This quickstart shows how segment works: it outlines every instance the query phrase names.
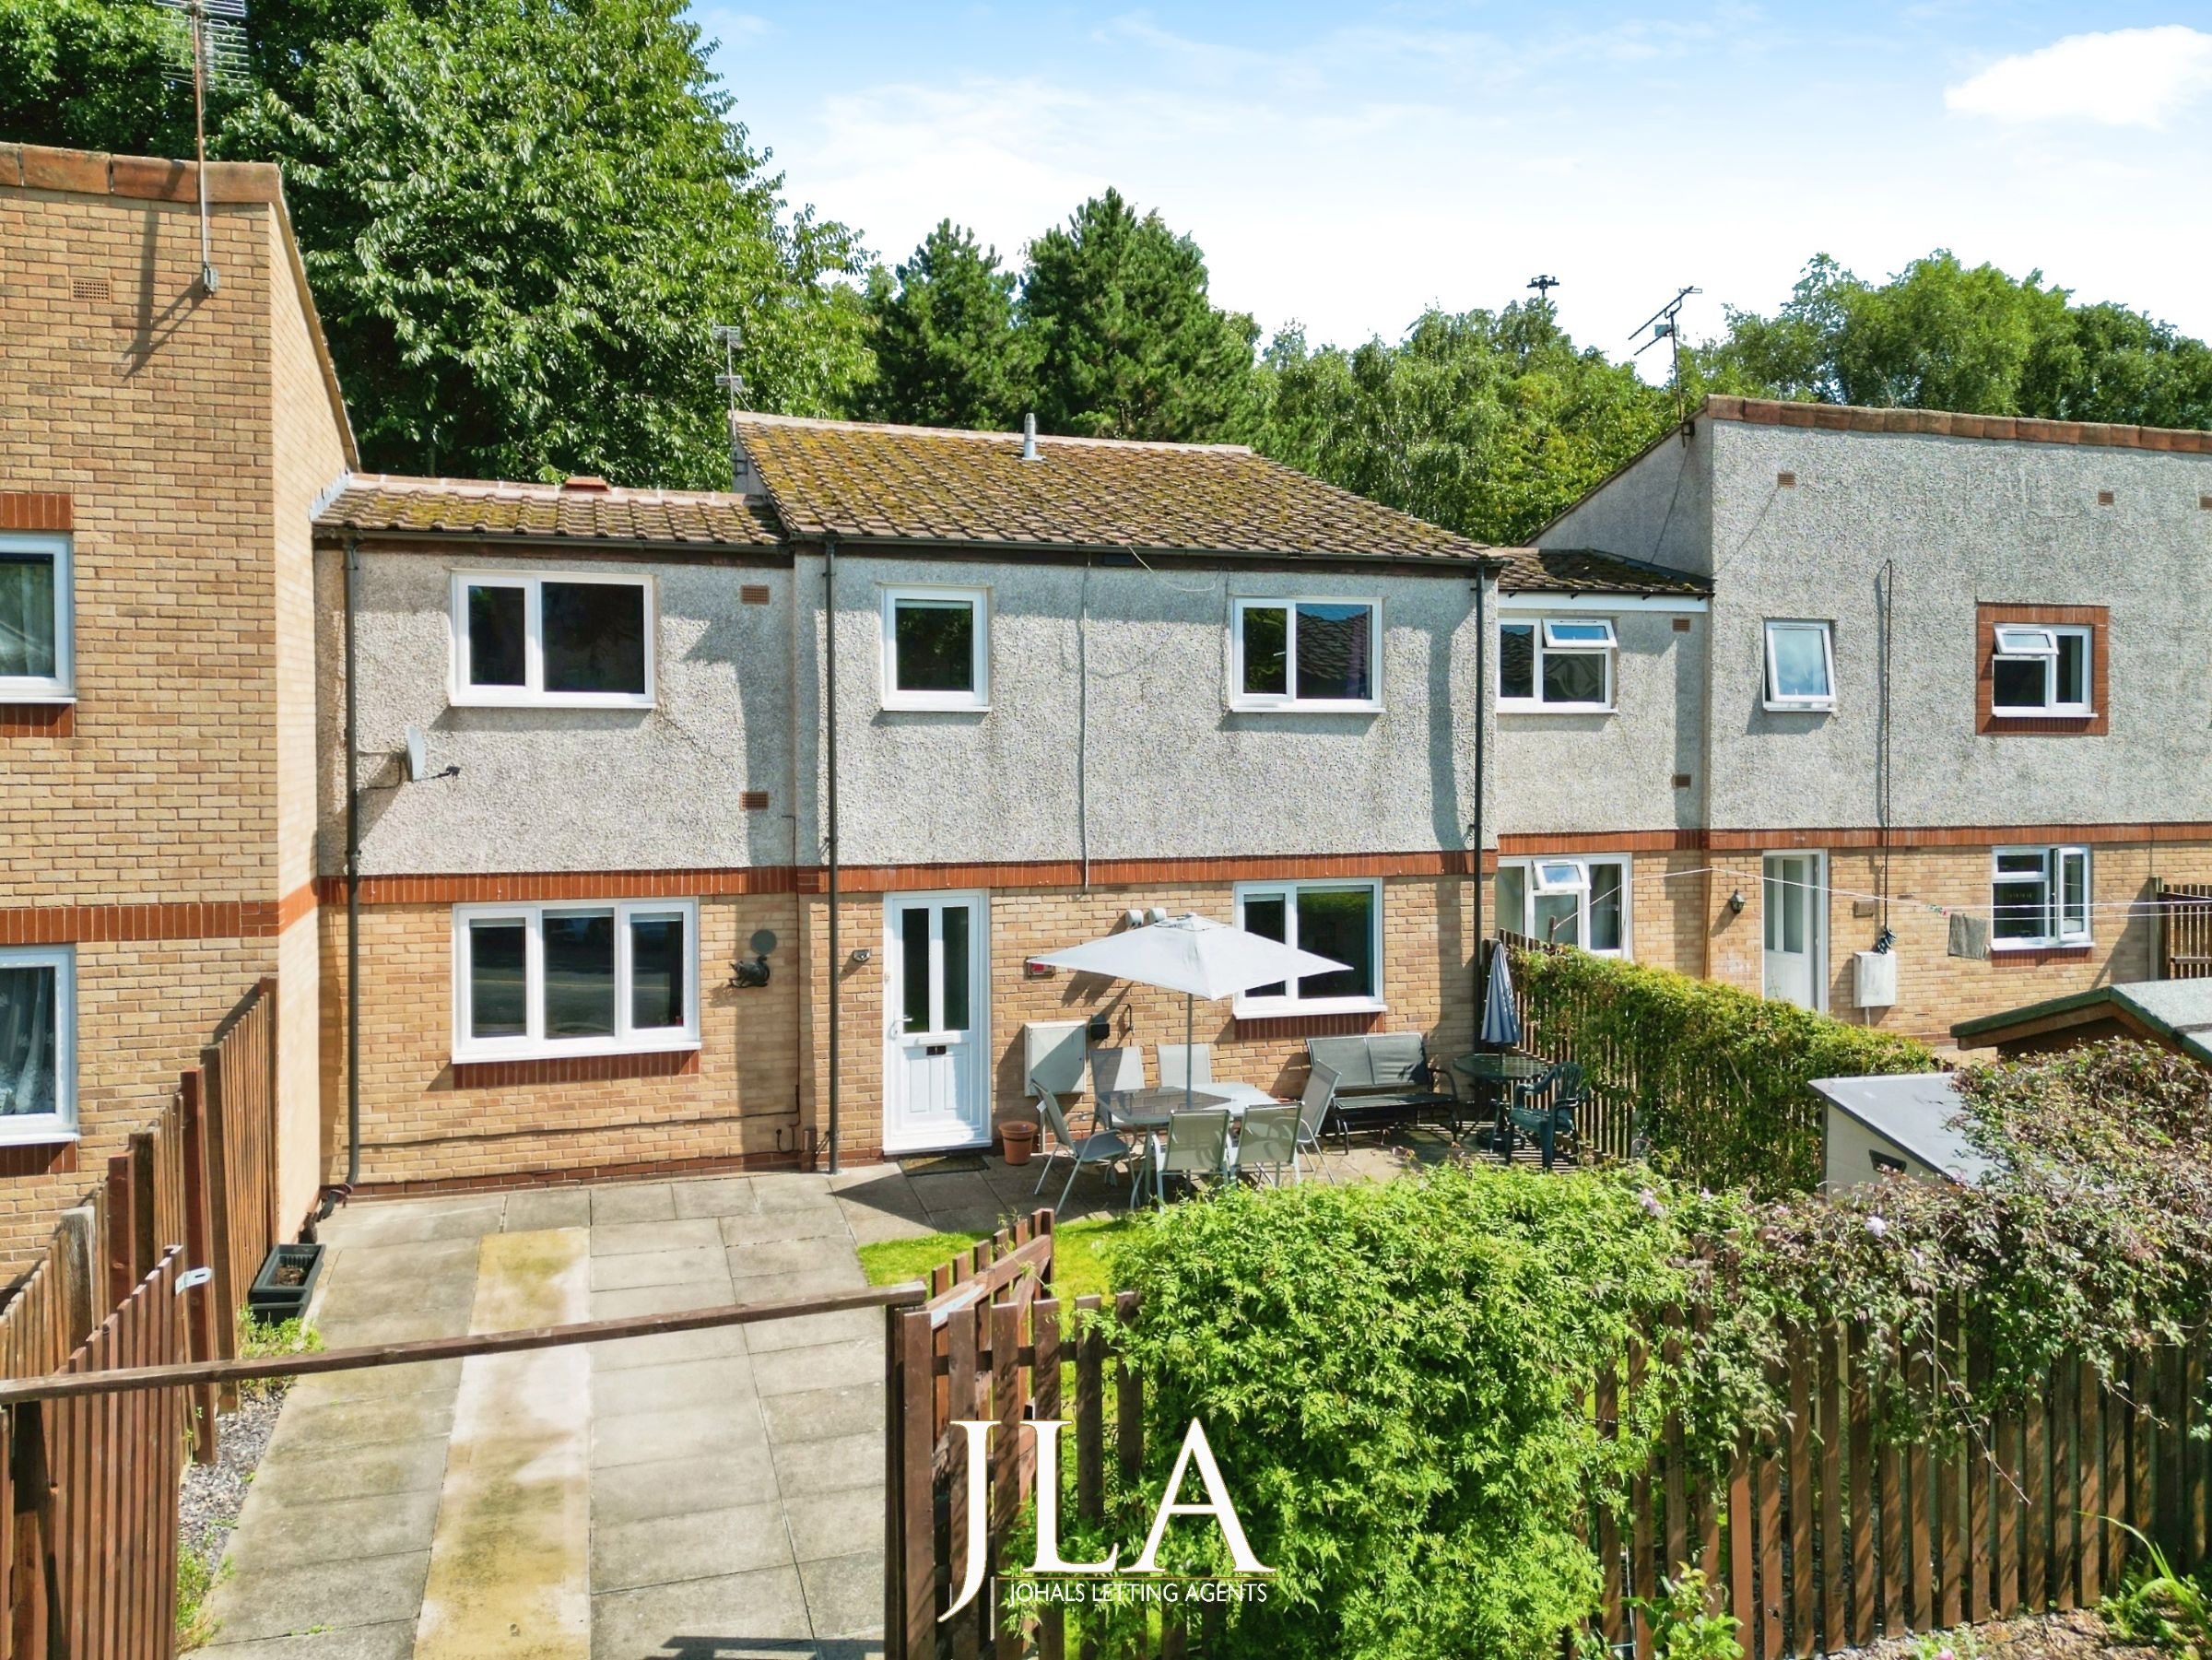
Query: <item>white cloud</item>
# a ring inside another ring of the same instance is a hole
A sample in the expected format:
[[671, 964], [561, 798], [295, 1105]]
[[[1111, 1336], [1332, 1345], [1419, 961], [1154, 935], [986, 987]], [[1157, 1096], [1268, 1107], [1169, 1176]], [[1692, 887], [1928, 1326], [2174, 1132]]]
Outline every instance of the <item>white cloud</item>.
[[2004, 58], [1966, 81], [1946, 89], [1946, 104], [1951, 111], [2012, 122], [2077, 118], [2111, 125], [2159, 127], [2168, 116], [2212, 91], [2212, 35], [2181, 24], [2069, 36], [2038, 51]]

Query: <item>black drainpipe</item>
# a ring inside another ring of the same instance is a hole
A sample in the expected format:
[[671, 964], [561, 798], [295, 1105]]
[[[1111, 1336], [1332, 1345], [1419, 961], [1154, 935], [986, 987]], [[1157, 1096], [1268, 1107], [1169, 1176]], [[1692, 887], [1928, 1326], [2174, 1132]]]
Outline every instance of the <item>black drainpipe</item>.
[[358, 773], [358, 723], [355, 623], [359, 537], [348, 536], [343, 562], [343, 645], [345, 685], [345, 747], [347, 927], [347, 1170], [344, 1185], [327, 1192], [318, 1219], [325, 1219], [359, 1183], [360, 1168], [359, 1097], [359, 830]]
[[836, 588], [836, 541], [833, 536], [825, 537], [825, 613], [823, 670], [825, 689], [826, 832], [823, 842], [828, 911], [828, 1063], [827, 1108], [830, 1174], [840, 1173], [840, 1042], [839, 978], [843, 966], [840, 948], [840, 891], [837, 742], [838, 712], [835, 676]]
[[1488, 560], [1477, 563], [1475, 592], [1477, 694], [1476, 709], [1475, 754], [1476, 788], [1471, 832], [1476, 930], [1473, 1037], [1479, 1042], [1487, 989], [1486, 933], [1482, 925], [1484, 897], [1482, 861], [1486, 826], [1487, 776], [1487, 727], [1491, 698], [1488, 664], [1487, 584], [1499, 568]]

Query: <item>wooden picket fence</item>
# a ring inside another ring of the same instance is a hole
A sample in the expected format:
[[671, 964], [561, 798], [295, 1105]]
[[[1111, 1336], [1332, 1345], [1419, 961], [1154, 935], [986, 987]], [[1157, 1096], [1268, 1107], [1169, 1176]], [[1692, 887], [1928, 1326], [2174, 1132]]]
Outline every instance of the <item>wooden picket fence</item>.
[[[2184, 1570], [2212, 1561], [2211, 1348], [2166, 1348], [2110, 1381], [2081, 1361], [2057, 1366], [2040, 1391], [1953, 1446], [1892, 1442], [1878, 1433], [1864, 1336], [1833, 1330], [1786, 1344], [1786, 1425], [1743, 1448], [1730, 1469], [1708, 1476], [1688, 1456], [1678, 1420], [1663, 1426], [1658, 1454], [1623, 1492], [1591, 1505], [1585, 1536], [1604, 1572], [1603, 1605], [1594, 1627], [1621, 1655], [1652, 1656], [1653, 1626], [1638, 1606], [1686, 1566], [1705, 1570], [1711, 1607], [1738, 1619], [1746, 1660], [1782, 1660], [2034, 1610], [2093, 1607], [2139, 1552], [2117, 1521], [2137, 1527]], [[1062, 1456], [1074, 1464], [1076, 1516], [1104, 1521], [1108, 1456], [1131, 1478], [1142, 1466], [1144, 1381], [1084, 1314], [1101, 1306], [1095, 1296], [1065, 1307], [1051, 1296], [1051, 1212], [1041, 1212], [937, 1272], [927, 1307], [889, 1313], [886, 1660], [1064, 1655], [1069, 1644], [1057, 1609], [1008, 1619], [985, 1592], [954, 1621], [938, 1622], [965, 1574], [965, 1441], [953, 1420], [988, 1420], [990, 1572], [1035, 1485], [1034, 1439], [1018, 1428], [1025, 1419], [1069, 1419]], [[1924, 1388], [1932, 1376], [1980, 1382], [1991, 1364], [1961, 1319], [1946, 1319], [1934, 1352], [1883, 1357], [1892, 1372]], [[1645, 1371], [1633, 1352], [1621, 1377], [1602, 1385], [1588, 1408], [1602, 1433], [1615, 1433]], [[1202, 1638], [1168, 1622], [1154, 1631], [1159, 1656], [1202, 1652]], [[1653, 1336], [1671, 1364], [1680, 1326]], [[1117, 1318], [1135, 1318], [1136, 1295], [1117, 1295]]]
[[2212, 976], [2212, 884], [2173, 883], [2159, 881], [2155, 888], [2161, 923], [2161, 979], [2177, 979]]
[[[191, 1431], [189, 1390], [147, 1389], [16, 1406], [0, 1414], [6, 1455], [0, 1462], [0, 1602], [7, 1615], [0, 1629], [0, 1660], [43, 1660], [54, 1654], [112, 1660], [169, 1660], [175, 1651], [179, 1481]], [[184, 1304], [205, 1299], [178, 1294], [185, 1253], [171, 1245], [60, 1369], [71, 1373], [180, 1363], [191, 1351]]]

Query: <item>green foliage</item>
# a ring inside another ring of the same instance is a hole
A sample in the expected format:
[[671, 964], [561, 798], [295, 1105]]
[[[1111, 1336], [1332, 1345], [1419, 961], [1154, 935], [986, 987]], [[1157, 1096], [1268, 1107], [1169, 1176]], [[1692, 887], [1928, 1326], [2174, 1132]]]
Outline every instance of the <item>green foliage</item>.
[[1663, 1579], [1659, 1597], [1633, 1599], [1649, 1622], [1656, 1660], [1742, 1660], [1743, 1650], [1737, 1637], [1740, 1624], [1732, 1615], [1709, 1609], [1708, 1578], [1702, 1571], [1683, 1565], [1674, 1579]]
[[[1054, 1229], [1054, 1292], [1062, 1301], [1113, 1289], [1109, 1265], [1112, 1254], [1130, 1235], [1147, 1223], [1147, 1212], [1087, 1219], [1060, 1225]], [[930, 1272], [990, 1236], [980, 1232], [957, 1231], [881, 1242], [858, 1247], [861, 1263], [871, 1284], [885, 1285], [909, 1280], [927, 1281]]]
[[1922, 1633], [1912, 1639], [1912, 1660], [1978, 1660], [1984, 1651], [1979, 1632], [1971, 1626], [1962, 1625], [1951, 1630]]
[[2098, 1608], [2113, 1636], [2123, 1642], [2146, 1645], [2175, 1660], [2212, 1660], [2212, 1573], [2202, 1572], [2193, 1577], [2179, 1574], [2159, 1546], [2132, 1526], [2106, 1517], [2108, 1525], [2124, 1528], [2144, 1548], [2147, 1560], [2131, 1569], [2118, 1593], [2101, 1599]]
[[857, 295], [819, 278], [854, 269], [857, 250], [843, 228], [782, 215], [780, 186], [734, 123], [678, 0], [465, 0], [427, 12], [392, 11], [359, 41], [328, 45], [305, 74], [306, 100], [296, 109], [266, 97], [230, 126], [226, 149], [282, 159], [316, 291], [370, 466], [548, 479], [579, 469], [629, 481], [707, 487], [726, 480], [728, 453], [712, 324], [741, 323], [756, 405], [814, 413], [841, 405], [864, 361]]
[[875, 357], [875, 378], [860, 393], [860, 411], [879, 419], [959, 428], [1011, 428], [1018, 425], [1027, 396], [1026, 336], [1015, 327], [1016, 276], [1001, 269], [996, 251], [980, 246], [971, 232], [945, 219], [893, 274], [879, 265], [870, 272], [865, 296]]
[[[189, 32], [181, 16], [140, 0], [0, 0], [0, 141], [137, 153], [190, 155], [195, 125], [189, 80]], [[213, 103], [218, 115], [224, 103], [219, 95]]]
[[175, 1623], [177, 1654], [192, 1653], [207, 1645], [218, 1633], [222, 1623], [210, 1618], [206, 1606], [215, 1587], [230, 1578], [234, 1565], [226, 1559], [218, 1571], [194, 1548], [180, 1548], [177, 1556], [177, 1588]]
[[1557, 324], [1551, 306], [1540, 302], [1453, 315], [1430, 311], [1394, 346], [1375, 339], [1348, 351], [1333, 346], [1312, 351], [1295, 329], [1276, 336], [1259, 376], [1264, 411], [1255, 442], [1269, 455], [1334, 483], [1479, 539], [1503, 544], [1525, 539], [1668, 427], [1676, 415], [1673, 396], [1594, 349], [1579, 350]]
[[[246, 1360], [279, 1359], [289, 1356], [321, 1352], [326, 1348], [322, 1335], [297, 1317], [278, 1323], [262, 1322], [241, 1310], [239, 1324], [238, 1359]], [[281, 1390], [290, 1382], [289, 1378], [249, 1380], [239, 1384], [239, 1394], [242, 1399], [258, 1399]]]
[[1764, 1195], [1816, 1187], [1822, 1176], [1822, 1114], [1807, 1083], [1814, 1078], [1934, 1070], [1933, 1054], [1917, 1042], [1850, 1024], [1712, 982], [1583, 952], [1515, 949], [1511, 965], [1535, 1027], [1547, 1043], [1560, 1042], [1586, 1067], [1594, 1088], [1634, 1110], [1636, 1133], [1660, 1167], [1710, 1186], [1747, 1186]]
[[1809, 263], [1791, 299], [1772, 316], [1730, 310], [1727, 336], [1696, 353], [1697, 374], [1713, 388], [1826, 402], [2184, 427], [2212, 426], [2212, 348], [2138, 312], [2112, 304], [2074, 307], [2066, 289], [2045, 286], [2040, 270], [2017, 280], [1988, 264], [1971, 268], [1940, 249], [1912, 265], [1887, 284], [1870, 284], [1823, 253]]
[[1111, 188], [1032, 242], [1020, 301], [1022, 324], [1034, 359], [1033, 403], [1042, 429], [1058, 433], [1171, 441], [1219, 441], [1241, 437], [1251, 419], [1253, 351], [1259, 330], [1250, 316], [1218, 310], [1210, 301], [1205, 257], [1193, 239], [1171, 230], [1157, 211], [1142, 215]]
[[[1599, 1568], [1572, 1519], [1592, 1495], [1611, 1491], [1648, 1459], [1663, 1388], [1645, 1389], [1611, 1441], [1579, 1405], [1597, 1375], [1619, 1369], [1630, 1338], [1686, 1291], [1686, 1214], [1648, 1204], [1632, 1172], [1555, 1174], [1447, 1167], [1405, 1181], [1245, 1193], [1176, 1207], [1134, 1235], [1115, 1258], [1117, 1279], [1141, 1293], [1141, 1316], [1118, 1339], [1147, 1379], [1144, 1474], [1112, 1535], [1138, 1540], [1192, 1418], [1202, 1418], [1255, 1553], [1277, 1572], [1265, 1605], [1230, 1606], [1208, 1654], [1337, 1657], [1543, 1656], [1595, 1605]], [[1160, 1561], [1174, 1572], [1206, 1576], [1228, 1568], [1218, 1530], [1206, 1523], [1171, 1526]]]

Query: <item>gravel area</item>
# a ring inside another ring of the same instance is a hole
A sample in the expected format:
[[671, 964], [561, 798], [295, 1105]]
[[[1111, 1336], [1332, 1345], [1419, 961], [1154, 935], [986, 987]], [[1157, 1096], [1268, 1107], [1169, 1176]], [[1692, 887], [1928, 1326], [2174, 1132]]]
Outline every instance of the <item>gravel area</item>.
[[[2154, 1650], [2112, 1642], [2103, 1619], [2091, 1609], [2021, 1618], [1975, 1627], [1963, 1640], [1950, 1645], [1959, 1660], [2159, 1660]], [[1930, 1648], [1927, 1638], [1900, 1638], [1841, 1653], [1854, 1660], [1912, 1660]]]
[[181, 1548], [197, 1556], [212, 1570], [218, 1565], [242, 1507], [249, 1481], [267, 1448], [281, 1406], [286, 1386], [280, 1384], [262, 1398], [242, 1401], [236, 1411], [218, 1417], [218, 1459], [214, 1465], [188, 1463], [181, 1492]]

